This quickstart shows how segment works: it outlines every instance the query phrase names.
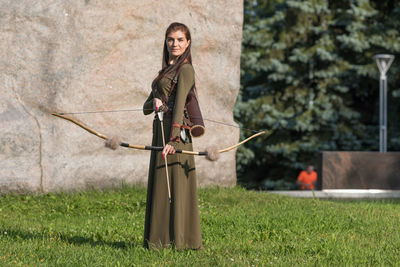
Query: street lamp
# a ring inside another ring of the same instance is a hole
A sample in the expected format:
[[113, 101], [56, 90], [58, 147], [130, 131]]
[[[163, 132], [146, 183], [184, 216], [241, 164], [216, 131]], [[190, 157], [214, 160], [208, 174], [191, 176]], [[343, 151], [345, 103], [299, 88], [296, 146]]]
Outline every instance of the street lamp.
[[380, 152], [387, 152], [387, 78], [386, 74], [392, 63], [395, 57], [393, 55], [385, 54], [379, 54], [374, 56], [380, 72]]

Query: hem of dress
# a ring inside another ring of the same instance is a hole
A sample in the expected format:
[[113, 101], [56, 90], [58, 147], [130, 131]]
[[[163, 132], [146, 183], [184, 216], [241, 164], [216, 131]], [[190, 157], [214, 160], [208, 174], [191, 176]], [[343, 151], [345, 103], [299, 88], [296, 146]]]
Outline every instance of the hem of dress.
[[173, 242], [166, 244], [162, 244], [156, 245], [155, 243], [145, 242], [144, 243], [144, 248], [155, 251], [158, 251], [164, 249], [183, 250], [202, 250], [203, 248], [202, 241], [199, 246], [183, 246], [185, 245], [180, 246], [176, 246]]

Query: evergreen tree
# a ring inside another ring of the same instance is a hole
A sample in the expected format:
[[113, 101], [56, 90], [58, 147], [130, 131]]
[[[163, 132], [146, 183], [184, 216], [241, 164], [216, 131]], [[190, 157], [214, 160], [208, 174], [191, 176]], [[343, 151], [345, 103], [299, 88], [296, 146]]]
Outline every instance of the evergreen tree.
[[[398, 31], [400, 20], [400, 6], [397, 1], [373, 1], [363, 0], [347, 1], [307, 0], [299, 1], [264, 1], [262, 5], [256, 1], [245, 1], [245, 17], [244, 21], [241, 82], [242, 86], [235, 110], [235, 116], [243, 128], [272, 130], [272, 134], [249, 143], [237, 151], [239, 182], [257, 182], [267, 179], [283, 179], [294, 180], [298, 172], [307, 165], [317, 163], [317, 152], [323, 150], [376, 150], [379, 143], [378, 70], [371, 56], [380, 52], [398, 54], [400, 50], [400, 39]], [[399, 134], [400, 126], [398, 120], [390, 120], [388, 149], [400, 150]], [[399, 69], [395, 63], [388, 74], [390, 78], [389, 86], [394, 97], [400, 96], [400, 80], [391, 73], [398, 73]], [[390, 98], [389, 118], [395, 119], [396, 113], [400, 110], [399, 99]]]

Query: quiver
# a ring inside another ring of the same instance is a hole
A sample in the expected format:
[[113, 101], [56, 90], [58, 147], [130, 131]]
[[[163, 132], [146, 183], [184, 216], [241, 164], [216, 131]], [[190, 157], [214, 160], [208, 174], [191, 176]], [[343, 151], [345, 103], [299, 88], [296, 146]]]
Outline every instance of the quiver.
[[192, 137], [201, 137], [205, 132], [205, 127], [202, 116], [198, 101], [197, 96], [194, 90], [195, 89], [191, 89], [187, 97], [185, 106], [185, 110], [187, 114], [187, 116], [188, 122], [187, 122], [190, 129], [189, 131]]

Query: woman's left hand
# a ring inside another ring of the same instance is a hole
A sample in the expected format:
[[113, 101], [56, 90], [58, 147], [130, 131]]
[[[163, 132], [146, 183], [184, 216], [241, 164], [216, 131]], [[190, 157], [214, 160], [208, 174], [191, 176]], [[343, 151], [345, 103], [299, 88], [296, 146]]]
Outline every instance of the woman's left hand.
[[169, 154], [173, 155], [171, 154], [175, 154], [176, 150], [175, 149], [172, 145], [168, 144], [167, 143], [162, 152], [163, 157], [165, 157], [165, 155]]
[[153, 101], [153, 108], [155, 111], [159, 111], [157, 110], [163, 105], [162, 101], [158, 98], [154, 98]]

